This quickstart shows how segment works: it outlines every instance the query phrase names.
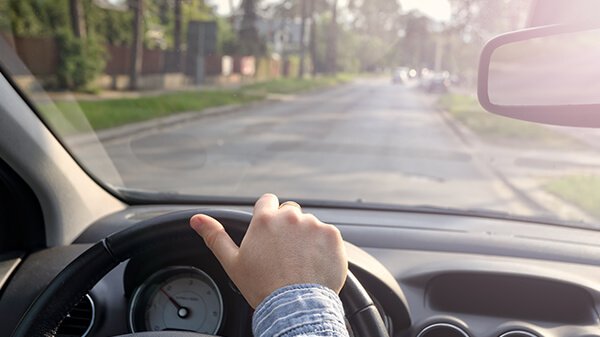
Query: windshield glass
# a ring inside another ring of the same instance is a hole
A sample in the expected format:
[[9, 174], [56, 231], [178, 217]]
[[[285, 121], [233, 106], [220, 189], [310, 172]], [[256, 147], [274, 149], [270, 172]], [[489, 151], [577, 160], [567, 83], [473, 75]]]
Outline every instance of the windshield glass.
[[485, 1], [481, 0], [228, 0], [0, 0], [0, 62], [3, 72], [32, 103], [36, 111], [86, 170], [116, 191], [163, 193], [210, 197], [254, 197], [269, 191], [286, 198], [431, 206], [467, 210], [487, 210], [593, 224], [600, 215], [599, 134], [596, 130], [553, 127], [507, 119], [484, 112], [476, 100], [476, 81], [479, 52], [485, 41], [497, 34], [525, 27], [529, 6], [528, 0]]

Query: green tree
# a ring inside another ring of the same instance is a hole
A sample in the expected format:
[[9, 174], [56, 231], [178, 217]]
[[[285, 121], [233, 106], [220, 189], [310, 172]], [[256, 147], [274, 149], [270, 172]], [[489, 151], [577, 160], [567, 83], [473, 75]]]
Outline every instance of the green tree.
[[144, 0], [132, 0], [130, 5], [133, 12], [132, 28], [133, 36], [131, 47], [131, 56], [129, 78], [129, 90], [138, 90], [138, 79], [141, 74], [142, 60], [142, 53], [144, 30], [143, 22], [144, 6]]
[[69, 26], [68, 8], [66, 1], [56, 0], [39, 1], [31, 0], [8, 0], [8, 18], [12, 31], [15, 36], [52, 36], [58, 31]]
[[183, 49], [182, 36], [183, 13], [182, 10], [182, 0], [175, 0], [173, 10], [173, 49], [175, 53], [175, 66], [176, 70], [180, 70], [182, 68], [180, 63], [182, 59], [181, 57]]
[[306, 46], [305, 42], [306, 28], [306, 24], [309, 12], [308, 8], [307, 1], [301, 1], [301, 6], [300, 10], [301, 14], [300, 39], [300, 52], [299, 50], [300, 57], [300, 61], [298, 72], [298, 78], [302, 79], [304, 77], [305, 69], [305, 62]]
[[522, 27], [525, 21], [530, 0], [449, 0], [452, 7], [452, 16], [451, 29], [462, 34], [468, 34], [468, 37], [477, 40], [484, 41], [497, 34], [517, 29]]
[[81, 39], [85, 39], [87, 34], [86, 22], [84, 14], [84, 9], [81, 0], [69, 0], [69, 11], [72, 30], [74, 36]]
[[56, 33], [56, 39], [59, 50], [59, 62], [56, 77], [59, 87], [68, 89], [81, 90], [87, 90], [94, 89], [89, 86], [102, 71], [105, 65], [105, 51], [93, 36], [86, 39], [81, 39], [74, 36], [71, 30], [64, 29]]
[[524, 26], [529, 0], [450, 0], [452, 8], [452, 19], [446, 30], [446, 38], [449, 58], [450, 69], [457, 73], [461, 73], [468, 83], [475, 84], [479, 54], [481, 48], [486, 41], [497, 34], [514, 30]]
[[[162, 29], [164, 32], [164, 36], [167, 48], [175, 50], [185, 50], [187, 43], [186, 39], [188, 26], [189, 22], [193, 20], [198, 21], [219, 21], [220, 18], [214, 13], [212, 8], [206, 4], [205, 0], [154, 0], [148, 4], [148, 11], [145, 16], [153, 27]], [[230, 30], [225, 19], [223, 23], [217, 23], [219, 28], [218, 35], [222, 26], [224, 30]], [[221, 40], [228, 40], [224, 36]], [[227, 36], [230, 32], [223, 33]]]
[[353, 18], [351, 24], [352, 30], [358, 35], [357, 39], [359, 43], [356, 48], [360, 69], [364, 71], [371, 71], [377, 68], [390, 65], [396, 62], [397, 55], [396, 50], [398, 46], [400, 38], [399, 33], [402, 29], [402, 20], [401, 7], [398, 0], [351, 0], [347, 6]]
[[325, 67], [324, 53], [320, 52], [321, 46], [324, 42], [322, 38], [326, 36], [325, 31], [322, 26], [324, 14], [323, 16], [318, 13], [323, 13], [327, 7], [327, 0], [310, 0], [310, 8], [309, 10], [311, 22], [309, 41], [309, 47], [313, 76], [320, 72], [325, 71]]
[[[44, 1], [30, 0], [8, 0], [5, 6], [11, 31], [15, 37], [43, 37], [54, 38], [58, 46], [59, 62], [53, 83], [61, 88], [77, 90], [88, 90], [94, 79], [103, 71], [105, 54], [102, 45], [102, 41], [95, 36], [85, 39], [76, 36], [72, 23], [71, 2], [64, 0], [48, 0]], [[89, 31], [90, 27], [83, 18], [82, 11], [92, 6], [90, 0], [77, 4], [84, 6], [79, 9], [81, 19], [78, 23], [83, 31]]]
[[266, 50], [265, 43], [259, 36], [257, 26], [257, 22], [258, 18], [257, 11], [258, 0], [242, 0], [242, 6], [243, 14], [238, 34], [239, 40], [239, 52], [243, 55], [250, 55], [259, 56], [264, 54]]
[[338, 0], [330, 0], [331, 11], [331, 15], [327, 37], [326, 62], [326, 72], [330, 74], [335, 74], [338, 70], [337, 60], [338, 40]]
[[6, 32], [10, 31], [11, 26], [10, 22], [9, 13], [9, 3], [5, 1], [0, 1], [0, 32]]
[[238, 53], [239, 47], [237, 37], [235, 32], [232, 26], [228, 20], [221, 17], [216, 17], [217, 25], [217, 53], [223, 55], [233, 55]]
[[87, 29], [97, 35], [99, 40], [112, 45], [130, 45], [132, 38], [131, 23], [133, 19], [133, 13], [130, 11], [121, 11], [109, 10], [90, 6], [90, 9], [86, 11], [88, 14], [88, 24], [91, 25], [91, 29]]
[[429, 18], [416, 11], [411, 11], [405, 15], [404, 20], [405, 24], [404, 33], [404, 37], [401, 44], [402, 53], [401, 58], [403, 64], [415, 68], [420, 68], [425, 67], [432, 68], [434, 63], [433, 56], [435, 47], [431, 27], [433, 23]]
[[353, 29], [358, 33], [368, 34], [369, 36], [384, 39], [395, 38], [400, 29], [401, 7], [398, 0], [350, 0], [348, 6], [348, 8], [353, 17], [352, 24]]

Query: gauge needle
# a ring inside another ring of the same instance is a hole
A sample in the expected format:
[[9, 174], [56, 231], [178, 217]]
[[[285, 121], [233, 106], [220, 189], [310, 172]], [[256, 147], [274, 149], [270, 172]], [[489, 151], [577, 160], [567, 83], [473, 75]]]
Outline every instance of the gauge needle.
[[177, 309], [177, 313], [180, 318], [186, 318], [189, 314], [189, 309], [183, 306], [182, 306], [171, 296], [162, 288], [160, 288], [160, 290], [169, 300]]

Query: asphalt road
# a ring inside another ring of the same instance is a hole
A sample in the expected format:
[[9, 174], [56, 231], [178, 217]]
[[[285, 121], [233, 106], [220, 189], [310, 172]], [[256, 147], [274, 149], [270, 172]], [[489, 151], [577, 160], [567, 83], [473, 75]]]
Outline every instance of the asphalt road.
[[234, 112], [199, 118], [193, 122], [113, 140], [104, 144], [121, 178], [113, 177], [117, 185], [120, 178], [127, 187], [146, 190], [173, 191], [188, 194], [256, 197], [265, 192], [273, 192], [283, 197], [353, 201], [358, 200], [409, 205], [431, 205], [444, 207], [493, 209], [528, 214], [529, 210], [502, 184], [453, 131], [433, 106], [434, 98], [411, 88], [391, 84], [389, 80], [369, 79], [336, 88], [299, 96]]

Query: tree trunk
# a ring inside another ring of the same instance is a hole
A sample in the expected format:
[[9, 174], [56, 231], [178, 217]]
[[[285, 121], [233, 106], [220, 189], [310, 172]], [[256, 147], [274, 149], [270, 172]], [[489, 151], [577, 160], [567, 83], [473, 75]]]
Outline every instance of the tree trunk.
[[256, 4], [255, 0], [242, 0], [243, 16], [239, 33], [240, 47], [242, 55], [250, 55], [257, 56], [261, 53], [260, 46], [260, 41], [256, 25], [257, 18], [256, 9]]
[[327, 73], [335, 75], [337, 70], [337, 8], [337, 0], [332, 0], [332, 16], [330, 25], [328, 42], [327, 47]]
[[141, 73], [142, 66], [143, 30], [143, 4], [144, 0], [132, 0], [132, 8], [135, 12], [133, 20], [133, 38], [131, 50], [130, 75], [130, 81], [129, 86], [130, 90], [138, 90], [138, 80]]
[[310, 2], [310, 14], [311, 20], [309, 42], [309, 47], [310, 55], [312, 66], [311, 73], [313, 77], [317, 74], [317, 70], [318, 65], [316, 45], [317, 33], [316, 29], [315, 6], [315, 0], [306, 0]]
[[86, 30], [85, 19], [81, 2], [80, 0], [70, 0], [69, 5], [71, 21], [72, 30], [75, 37], [82, 39], [86, 39]]
[[305, 69], [305, 48], [306, 50], [305, 41], [305, 33], [306, 27], [307, 11], [306, 0], [301, 0], [301, 15], [300, 38], [300, 56], [298, 74], [298, 78], [302, 79], [304, 77]]
[[182, 69], [181, 65], [182, 61], [181, 59], [182, 45], [181, 47], [182, 41], [182, 0], [175, 0], [174, 9], [174, 43], [174, 71], [181, 71]]

